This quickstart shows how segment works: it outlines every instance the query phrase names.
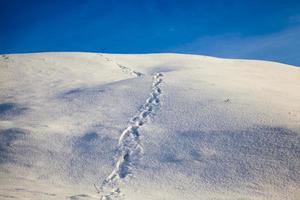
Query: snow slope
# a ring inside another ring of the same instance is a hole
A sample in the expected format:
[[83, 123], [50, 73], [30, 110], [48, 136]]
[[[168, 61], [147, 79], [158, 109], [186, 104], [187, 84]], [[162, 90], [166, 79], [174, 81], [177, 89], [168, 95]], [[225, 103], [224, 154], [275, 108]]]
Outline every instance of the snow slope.
[[35, 54], [1, 55], [0, 63], [0, 199], [64, 199], [77, 200], [81, 199], [168, 200], [227, 200], [300, 199], [300, 68], [272, 62], [222, 59], [203, 56], [176, 54], [119, 55], [93, 53], [39, 53]]

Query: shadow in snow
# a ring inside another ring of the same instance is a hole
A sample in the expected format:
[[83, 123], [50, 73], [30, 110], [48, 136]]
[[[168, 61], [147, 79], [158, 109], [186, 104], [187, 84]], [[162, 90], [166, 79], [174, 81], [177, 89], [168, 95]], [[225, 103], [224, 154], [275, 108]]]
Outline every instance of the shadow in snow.
[[68, 90], [62, 92], [58, 94], [58, 98], [68, 101], [72, 101], [76, 99], [82, 99], [91, 100], [91, 97], [94, 97], [100, 94], [105, 92], [105, 91], [102, 87], [96, 86], [98, 87], [91, 87], [89, 88], [85, 87], [79, 88], [75, 88]]
[[90, 198], [90, 196], [85, 194], [78, 194], [80, 195], [76, 195], [68, 197], [70, 200], [78, 200], [83, 199]]
[[156, 66], [151, 68], [147, 70], [147, 74], [150, 74], [163, 73], [175, 71], [179, 68], [175, 67], [170, 67], [163, 65], [161, 66]]
[[93, 152], [97, 142], [96, 139], [100, 139], [102, 142], [107, 138], [100, 138], [96, 132], [88, 132], [83, 135], [83, 136], [76, 138], [74, 144], [74, 148], [76, 148], [76, 152], [80, 154], [89, 154]]
[[13, 158], [15, 147], [15, 145], [14, 145], [16, 141], [24, 139], [26, 133], [24, 130], [16, 128], [10, 128], [12, 129], [8, 129], [0, 130], [0, 163], [10, 162], [14, 160]]
[[73, 137], [71, 140], [72, 154], [69, 160], [68, 168], [69, 170], [69, 178], [76, 181], [76, 180], [81, 179], [87, 174], [92, 173], [90, 174], [95, 174], [99, 170], [99, 166], [101, 166], [103, 159], [110, 159], [115, 152], [112, 152], [110, 147], [114, 147], [116, 141], [113, 139], [100, 133], [100, 134], [94, 131], [89, 131], [78, 137]]
[[0, 104], [0, 119], [3, 120], [12, 118], [20, 115], [24, 113], [27, 109], [27, 108], [21, 106], [15, 103], [8, 102], [10, 103], [4, 103]]
[[[197, 131], [179, 132], [170, 140], [160, 146], [165, 150], [158, 150], [163, 153], [159, 155], [161, 163], [180, 163], [181, 169], [184, 173], [195, 176], [195, 171], [198, 177], [207, 182], [214, 184], [234, 184], [240, 181], [245, 182], [263, 180], [268, 181], [281, 186], [293, 182], [300, 184], [300, 134], [284, 128], [280, 127], [260, 126], [238, 131], [229, 130], [225, 131]], [[195, 170], [187, 171], [185, 165], [195, 164]], [[167, 152], [168, 147], [173, 148]]]
[[17, 197], [10, 195], [8, 195], [0, 194], [0, 197], [8, 199], [17, 199]]
[[21, 188], [17, 188], [14, 190], [19, 191], [21, 191], [34, 194], [39, 194], [49, 196], [57, 196], [55, 195], [57, 194], [44, 192], [32, 190], [28, 190]]
[[173, 163], [177, 164], [182, 162], [183, 160], [178, 158], [176, 154], [175, 153], [167, 152], [163, 152], [161, 158], [160, 157], [161, 162], [168, 163]]

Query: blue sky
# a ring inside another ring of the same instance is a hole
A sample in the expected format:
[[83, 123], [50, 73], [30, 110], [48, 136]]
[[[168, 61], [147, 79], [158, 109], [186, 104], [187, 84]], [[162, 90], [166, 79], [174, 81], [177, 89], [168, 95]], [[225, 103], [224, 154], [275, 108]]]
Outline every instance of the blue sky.
[[164, 0], [154, 0], [150, 1], [144, 0], [121, 0], [117, 1], [111, 0], [104, 1], [100, 0], [84, 0], [78, 1], [58, 0], [0, 0], [0, 53], [17, 53], [51, 51], [78, 51], [120, 53], [140, 53], [169, 52], [190, 53], [232, 58], [243, 58], [271, 60], [300, 66], [300, 0], [282, 0], [238, 0], [234, 1], [200, 0], [196, 1], [188, 0], [176, 1]]

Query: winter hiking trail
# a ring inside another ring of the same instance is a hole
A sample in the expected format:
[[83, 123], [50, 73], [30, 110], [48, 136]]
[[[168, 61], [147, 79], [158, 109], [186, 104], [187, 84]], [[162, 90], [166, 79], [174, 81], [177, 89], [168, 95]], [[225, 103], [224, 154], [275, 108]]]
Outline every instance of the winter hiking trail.
[[[120, 188], [118, 182], [130, 175], [135, 164], [139, 161], [143, 154], [143, 148], [140, 143], [140, 135], [139, 128], [147, 123], [149, 117], [153, 116], [156, 109], [160, 107], [160, 96], [162, 92], [160, 86], [163, 80], [163, 73], [158, 73], [153, 76], [153, 78], [150, 96], [146, 99], [146, 103], [142, 105], [139, 111], [135, 116], [131, 118], [128, 125], [122, 132], [118, 140], [118, 147], [117, 160], [112, 171], [102, 183], [99, 189], [95, 184], [96, 191], [101, 194], [101, 200], [109, 200], [120, 199], [122, 196]], [[114, 62], [123, 72], [128, 73], [137, 77], [144, 76], [142, 73], [134, 71], [127, 67], [117, 64], [119, 63]], [[108, 62], [113, 62], [110, 58], [104, 57]]]

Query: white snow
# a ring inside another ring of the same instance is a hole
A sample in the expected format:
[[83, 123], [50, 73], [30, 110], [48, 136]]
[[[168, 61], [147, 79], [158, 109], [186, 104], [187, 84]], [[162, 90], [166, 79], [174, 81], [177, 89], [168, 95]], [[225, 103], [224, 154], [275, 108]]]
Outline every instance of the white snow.
[[248, 200], [281, 199], [296, 200], [300, 198], [300, 68], [273, 62], [245, 60], [222, 59], [204, 56], [177, 54], [158, 54], [128, 55], [89, 53], [37, 53], [0, 55], [0, 199], [75, 199], [174, 200]]

